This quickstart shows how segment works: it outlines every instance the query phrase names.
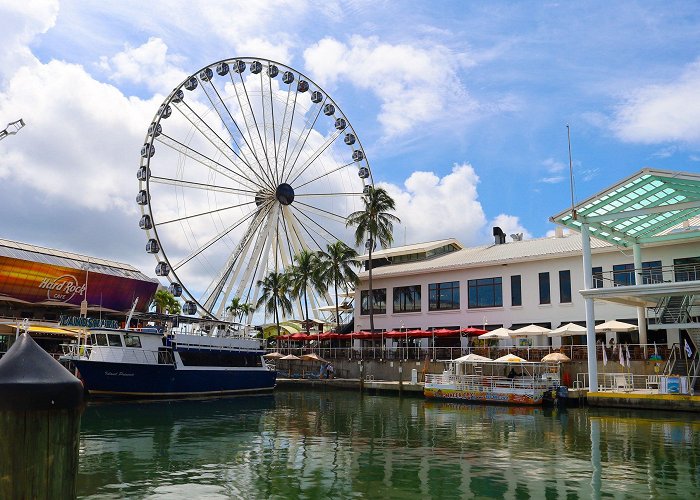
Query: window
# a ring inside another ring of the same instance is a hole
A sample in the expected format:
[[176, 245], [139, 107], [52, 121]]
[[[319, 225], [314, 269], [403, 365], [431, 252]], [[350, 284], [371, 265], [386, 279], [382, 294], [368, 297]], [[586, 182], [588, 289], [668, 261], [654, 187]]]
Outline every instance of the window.
[[647, 262], [642, 262], [642, 284], [661, 283], [663, 282], [662, 261], [651, 261]]
[[410, 312], [417, 312], [421, 310], [421, 285], [412, 285], [414, 286], [394, 287], [393, 290], [393, 313]]
[[593, 267], [592, 270], [593, 284], [593, 288], [603, 288], [604, 285], [603, 280], [603, 274], [602, 267]]
[[550, 281], [548, 272], [539, 273], [539, 292], [540, 304], [551, 304], [550, 291]]
[[141, 344], [139, 336], [130, 335], [126, 335], [125, 338], [125, 343], [126, 347], [133, 348], [141, 348]]
[[634, 264], [619, 264], [613, 266], [613, 278], [615, 286], [627, 286], [635, 284], [634, 273]]
[[434, 283], [429, 285], [429, 311], [444, 310], [452, 310], [460, 308], [460, 298], [459, 281], [452, 281], [454, 282]]
[[110, 347], [122, 347], [122, 344], [120, 335], [116, 334], [108, 334], [107, 336], [108, 338], [108, 342]]
[[502, 277], [487, 278], [468, 281], [468, 308], [498, 307], [502, 306]]
[[522, 306], [521, 281], [521, 275], [515, 275], [511, 277], [511, 306]]
[[571, 282], [570, 270], [563, 270], [559, 272], [559, 283], [560, 299], [560, 303], [572, 303]]
[[[386, 314], [386, 288], [378, 289], [373, 290], [373, 313], [378, 314]], [[369, 291], [364, 289], [361, 293], [361, 315], [369, 315]]]
[[691, 281], [700, 280], [700, 257], [692, 257], [690, 258], [684, 258], [674, 259], [674, 269], [675, 281], [678, 282]]

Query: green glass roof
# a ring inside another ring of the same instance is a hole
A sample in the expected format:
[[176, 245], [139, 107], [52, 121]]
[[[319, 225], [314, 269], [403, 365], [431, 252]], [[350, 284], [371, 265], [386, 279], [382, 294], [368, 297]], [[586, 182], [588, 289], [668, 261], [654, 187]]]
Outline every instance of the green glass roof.
[[591, 235], [597, 238], [617, 245], [628, 246], [634, 243], [642, 244], [661, 241], [692, 239], [700, 239], [700, 174], [658, 170], [645, 168], [617, 184], [599, 193], [576, 205], [573, 214], [570, 208], [550, 218], [552, 222], [580, 231], [582, 223], [588, 223]]

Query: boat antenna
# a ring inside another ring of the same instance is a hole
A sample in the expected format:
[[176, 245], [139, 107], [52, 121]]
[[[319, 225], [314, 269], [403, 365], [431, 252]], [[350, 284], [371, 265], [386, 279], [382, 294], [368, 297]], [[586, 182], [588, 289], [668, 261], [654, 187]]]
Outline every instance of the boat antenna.
[[135, 309], [136, 306], [139, 300], [139, 297], [136, 297], [133, 303], [130, 311], [127, 317], [126, 324], [125, 326], [128, 331], [130, 329], [130, 325]]
[[567, 128], [568, 148], [569, 160], [570, 178], [570, 182], [571, 204], [571, 212], [573, 220], [576, 220], [577, 218], [574, 199], [574, 181], [573, 172], [572, 155], [571, 144], [570, 127], [567, 123], [566, 128]]

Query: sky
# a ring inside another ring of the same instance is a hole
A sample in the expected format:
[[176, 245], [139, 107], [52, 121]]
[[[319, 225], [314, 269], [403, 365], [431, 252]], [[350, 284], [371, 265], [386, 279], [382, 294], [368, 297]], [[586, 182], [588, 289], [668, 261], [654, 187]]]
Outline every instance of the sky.
[[338, 102], [360, 137], [376, 183], [386, 188], [396, 201], [400, 224], [395, 228], [395, 245], [453, 237], [469, 246], [492, 242], [492, 226], [533, 239], [553, 233], [549, 218], [571, 204], [567, 131], [570, 126], [575, 198], [578, 202], [645, 167], [700, 173], [700, 3], [683, 1], [482, 2], [470, 1], [342, 1], [308, 2], [291, 0], [223, 1], [116, 1], [0, 0], [0, 126], [22, 117], [27, 127], [0, 142], [0, 237], [130, 263], [152, 276], [155, 260], [144, 252], [145, 238], [138, 226], [140, 211], [135, 201], [139, 152], [152, 117], [169, 92], [187, 76], [219, 60], [247, 56], [276, 60], [309, 76]]

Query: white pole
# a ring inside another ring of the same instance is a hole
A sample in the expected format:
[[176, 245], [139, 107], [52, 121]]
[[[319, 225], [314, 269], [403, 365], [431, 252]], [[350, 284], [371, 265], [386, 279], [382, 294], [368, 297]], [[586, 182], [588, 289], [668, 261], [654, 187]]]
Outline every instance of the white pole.
[[[598, 392], [597, 373], [596, 341], [595, 332], [595, 324], [594, 303], [593, 299], [587, 297], [584, 302], [585, 306], [587, 337], [587, 350], [589, 381], [589, 392]], [[593, 288], [590, 236], [589, 228], [587, 223], [582, 223], [581, 228], [583, 263], [584, 290], [589, 290]]]
[[[647, 358], [646, 345], [648, 341], [646, 317], [644, 307], [637, 307], [637, 312], [639, 336], [639, 342], [643, 347], [643, 355], [645, 359]], [[634, 274], [635, 280], [635, 285], [642, 285], [642, 267], [641, 248], [639, 243], [634, 243], [632, 247], [633, 249], [634, 266], [635, 270]]]

